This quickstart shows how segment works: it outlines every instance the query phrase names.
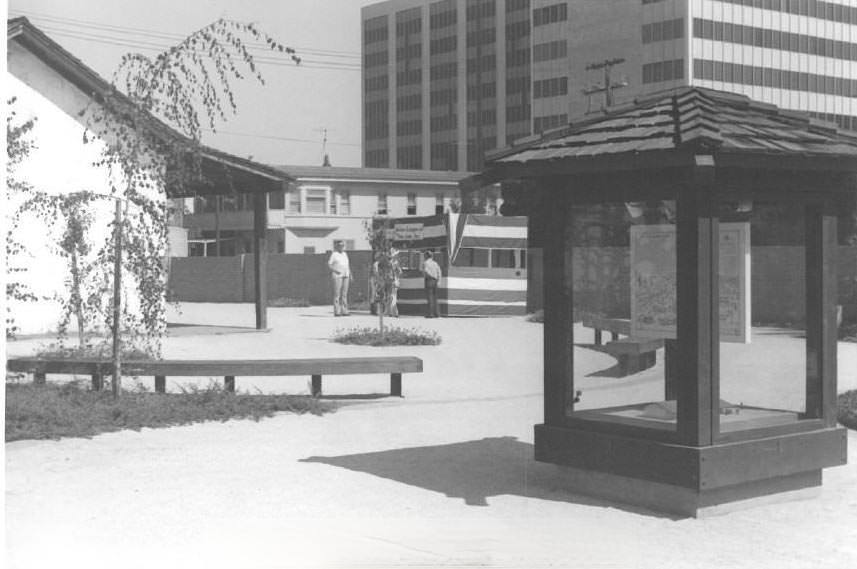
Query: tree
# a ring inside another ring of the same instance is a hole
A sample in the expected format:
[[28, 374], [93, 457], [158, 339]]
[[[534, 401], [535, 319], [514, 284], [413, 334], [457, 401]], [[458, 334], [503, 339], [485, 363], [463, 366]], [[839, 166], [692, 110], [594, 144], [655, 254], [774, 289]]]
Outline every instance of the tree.
[[7, 126], [7, 157], [6, 168], [7, 190], [7, 220], [5, 257], [6, 275], [6, 337], [14, 337], [18, 329], [10, 302], [30, 302], [39, 300], [21, 277], [26, 271], [26, 264], [21, 261], [26, 254], [26, 248], [19, 238], [18, 233], [20, 227], [22, 211], [21, 207], [33, 190], [29, 184], [17, 176], [17, 167], [26, 159], [34, 145], [31, 136], [36, 120], [32, 119], [20, 122], [14, 109], [15, 97], [7, 100], [8, 111], [6, 120]]
[[379, 327], [381, 338], [385, 336], [384, 317], [386, 310], [390, 305], [394, 288], [401, 272], [398, 262], [393, 253], [392, 226], [389, 218], [377, 217], [365, 223], [367, 237], [373, 252], [373, 262], [371, 274], [372, 297], [378, 307]]
[[[105, 167], [114, 181], [112, 196], [125, 201], [128, 213], [122, 220], [121, 232], [124, 245], [122, 254], [123, 282], [132, 283], [139, 300], [137, 313], [132, 313], [124, 304], [121, 328], [131, 342], [153, 355], [159, 355], [165, 330], [166, 284], [166, 189], [189, 194], [192, 188], [211, 184], [210, 176], [202, 171], [201, 148], [203, 125], [212, 130], [238, 110], [231, 83], [250, 75], [264, 85], [264, 80], [249, 50], [250, 42], [260, 42], [299, 65], [300, 59], [293, 49], [284, 46], [250, 24], [221, 19], [193, 33], [180, 43], [152, 58], [136, 53], [125, 54], [113, 76], [112, 90], [95, 98], [81, 114], [86, 120], [85, 142], [103, 141], [107, 143], [97, 166]], [[113, 239], [108, 239], [95, 254], [100, 271], [96, 275], [104, 291], [109, 289], [116, 252]], [[103, 321], [110, 321], [112, 307], [108, 301], [87, 306]], [[226, 168], [219, 174], [231, 184]]]

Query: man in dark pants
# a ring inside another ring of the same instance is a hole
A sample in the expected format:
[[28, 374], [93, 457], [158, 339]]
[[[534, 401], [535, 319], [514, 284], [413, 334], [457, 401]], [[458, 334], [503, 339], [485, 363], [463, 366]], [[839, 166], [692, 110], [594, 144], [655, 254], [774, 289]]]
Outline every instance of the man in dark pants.
[[442, 275], [440, 266], [434, 260], [432, 251], [426, 251], [424, 265], [423, 264], [424, 284], [428, 304], [426, 318], [440, 317], [437, 300], [437, 287]]

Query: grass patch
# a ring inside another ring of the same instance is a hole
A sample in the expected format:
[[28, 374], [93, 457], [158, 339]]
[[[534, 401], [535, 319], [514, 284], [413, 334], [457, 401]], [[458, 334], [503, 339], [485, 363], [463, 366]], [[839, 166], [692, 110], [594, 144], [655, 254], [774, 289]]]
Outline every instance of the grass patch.
[[6, 383], [6, 399], [5, 438], [6, 442], [25, 439], [58, 439], [62, 437], [89, 437], [102, 433], [127, 429], [158, 428], [209, 421], [226, 421], [232, 419], [252, 419], [257, 421], [283, 411], [301, 414], [305, 413], [320, 414], [333, 410], [335, 405], [307, 396], [230, 393], [213, 383], [205, 388], [189, 388], [180, 393], [166, 394], [152, 393], [139, 386], [136, 390], [124, 391], [122, 397], [115, 399], [110, 392], [96, 392], [85, 389], [79, 381], [62, 384], [50, 383], [43, 385]]
[[837, 417], [838, 421], [844, 426], [850, 429], [857, 430], [857, 390], [851, 390], [839, 395], [837, 399], [838, 406]]
[[428, 331], [415, 328], [406, 329], [391, 326], [386, 328], [383, 336], [378, 328], [368, 327], [358, 327], [347, 329], [339, 329], [335, 331], [332, 340], [339, 343], [372, 346], [428, 345], [439, 345], [443, 339], [434, 331]]
[[274, 299], [268, 299], [268, 307], [310, 307], [311, 304], [307, 298], [299, 298], [281, 297]]
[[[46, 359], [76, 359], [74, 358], [87, 359], [93, 358], [100, 359], [112, 359], [112, 345], [108, 342], [97, 344], [88, 344], [82, 347], [78, 346], [67, 346], [63, 344], [50, 344], [43, 348], [35, 354], [35, 357]], [[129, 346], [123, 346], [120, 355], [122, 360], [147, 360], [154, 359], [152, 355], [145, 350]]]

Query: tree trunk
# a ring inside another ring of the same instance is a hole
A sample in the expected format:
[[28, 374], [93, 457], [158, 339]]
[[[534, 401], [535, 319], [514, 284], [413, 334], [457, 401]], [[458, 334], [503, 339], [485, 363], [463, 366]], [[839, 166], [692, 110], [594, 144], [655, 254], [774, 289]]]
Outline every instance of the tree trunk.
[[73, 307], [78, 326], [79, 345], [82, 349], [85, 345], [85, 322], [82, 307], [82, 299], [80, 283], [80, 270], [78, 260], [77, 249], [72, 249], [71, 254], [72, 290], [72, 295]]

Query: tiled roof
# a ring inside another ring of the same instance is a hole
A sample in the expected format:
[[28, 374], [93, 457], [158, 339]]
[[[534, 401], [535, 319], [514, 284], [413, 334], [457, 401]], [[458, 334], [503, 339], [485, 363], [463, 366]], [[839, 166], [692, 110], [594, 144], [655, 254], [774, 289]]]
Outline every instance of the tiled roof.
[[632, 103], [614, 108], [605, 114], [575, 122], [564, 128], [552, 131], [537, 139], [524, 140], [521, 144], [499, 151], [488, 157], [487, 166], [574, 160], [603, 156], [640, 155], [650, 152], [688, 149], [713, 153], [734, 153], [833, 158], [857, 159], [857, 133], [838, 130], [833, 124], [816, 121], [801, 113], [783, 110], [772, 105], [754, 101], [742, 95], [695, 87], [685, 87], [638, 98]]

